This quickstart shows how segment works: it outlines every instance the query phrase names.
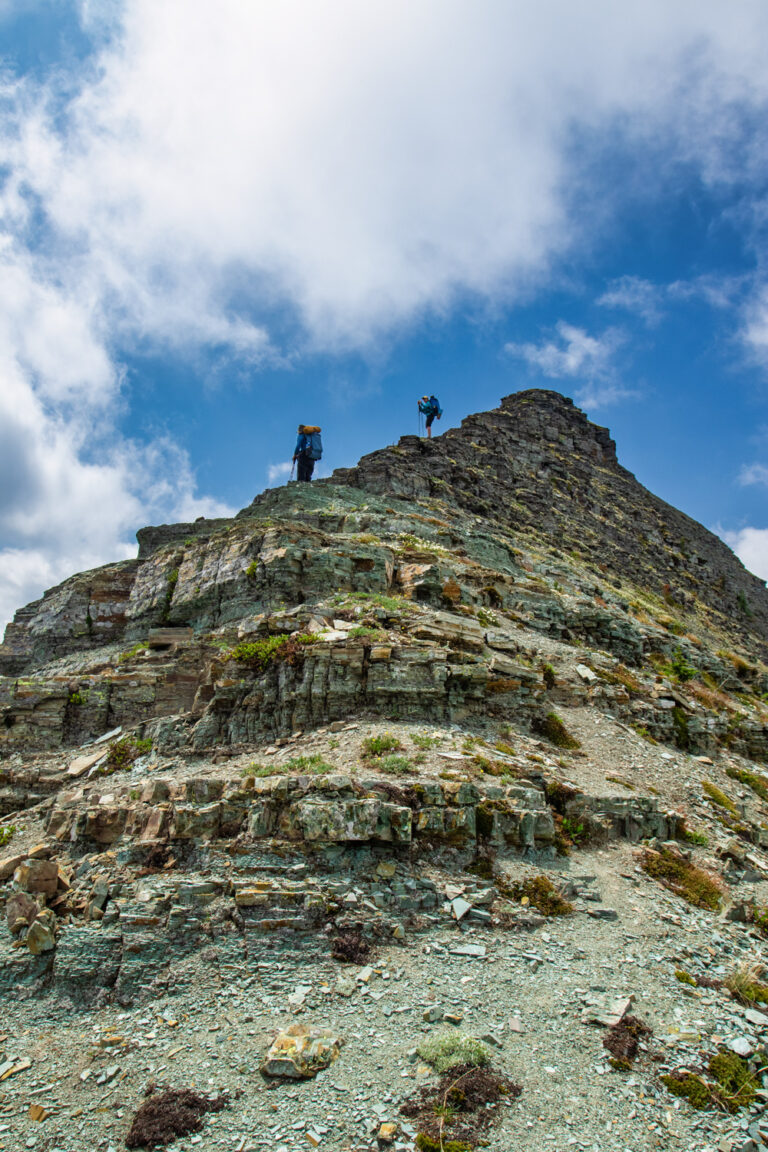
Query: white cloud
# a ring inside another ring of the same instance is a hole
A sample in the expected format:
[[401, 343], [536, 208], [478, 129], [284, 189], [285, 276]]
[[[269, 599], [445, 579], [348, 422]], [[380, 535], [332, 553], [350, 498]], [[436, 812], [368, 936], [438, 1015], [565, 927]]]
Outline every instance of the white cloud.
[[617, 379], [614, 358], [624, 339], [620, 330], [608, 329], [598, 337], [590, 335], [583, 329], [560, 320], [555, 327], [555, 337], [536, 344], [529, 342], [520, 343], [510, 342], [503, 347], [506, 354], [524, 360], [531, 369], [549, 379], [572, 379], [575, 384], [575, 396], [578, 403], [588, 409], [598, 408], [638, 395], [635, 390], [624, 385]]
[[744, 342], [749, 352], [754, 360], [764, 366], [768, 366], [768, 285], [757, 290], [747, 308], [745, 325], [742, 333]]
[[[124, 549], [137, 521], [217, 506], [197, 499], [189, 464], [168, 445], [133, 446], [118, 435], [116, 417], [131, 399], [120, 365], [121, 349], [140, 343], [187, 356], [213, 348], [250, 366], [310, 349], [360, 348], [430, 312], [442, 313], [467, 294], [496, 303], [530, 290], [565, 250], [593, 237], [596, 215], [572, 199], [582, 150], [572, 148], [574, 129], [601, 141], [618, 134], [684, 155], [710, 183], [745, 175], [727, 144], [740, 109], [761, 113], [768, 94], [764, 0], [725, 5], [718, 0], [648, 0], [642, 5], [556, 0], [537, 7], [524, 0], [419, 0], [341, 0], [248, 4], [238, 0], [127, 0], [121, 5], [82, 0], [83, 23], [102, 46], [93, 62], [4, 85], [0, 97], [0, 297], [0, 354], [5, 414], [0, 543], [7, 555], [5, 604], [72, 568], [106, 559]], [[554, 340], [516, 352], [553, 378], [578, 378], [602, 402], [622, 391], [609, 370], [617, 336], [561, 325]], [[746, 338], [768, 350], [768, 305], [757, 309]], [[274, 320], [287, 306], [295, 339], [286, 349]], [[756, 147], [749, 179], [757, 186], [764, 164]]]
[[762, 485], [768, 487], [768, 467], [759, 463], [755, 463], [750, 465], [744, 465], [740, 471], [739, 476], [739, 483], [745, 486], [756, 485]]
[[650, 325], [655, 325], [660, 321], [662, 314], [661, 302], [663, 291], [661, 287], [649, 281], [633, 276], [623, 276], [611, 282], [606, 292], [597, 300], [597, 304], [609, 308], [627, 311], [640, 318]]
[[768, 580], [768, 529], [747, 527], [734, 531], [721, 530], [719, 533], [724, 541], [730, 546], [748, 570], [764, 580]]
[[270, 485], [274, 485], [290, 474], [293, 466], [291, 461], [268, 465], [268, 481]]
[[509, 355], [521, 358], [533, 368], [550, 378], [580, 377], [589, 379], [606, 377], [612, 369], [612, 358], [622, 338], [615, 330], [609, 330], [600, 337], [592, 337], [584, 330], [560, 320], [556, 325], [557, 338], [538, 344], [508, 342], [503, 349]]

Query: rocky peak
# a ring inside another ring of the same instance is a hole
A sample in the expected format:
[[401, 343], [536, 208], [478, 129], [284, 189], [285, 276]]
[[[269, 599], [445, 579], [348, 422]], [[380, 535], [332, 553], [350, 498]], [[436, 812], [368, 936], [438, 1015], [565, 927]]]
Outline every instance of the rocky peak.
[[615, 444], [607, 429], [593, 424], [571, 400], [556, 392], [534, 389], [506, 396], [497, 409], [467, 416], [458, 427], [430, 440], [404, 435], [397, 444], [364, 456], [354, 468], [336, 470], [329, 482], [412, 500], [437, 500], [514, 531], [524, 531], [555, 551], [571, 554], [589, 562], [610, 584], [639, 583], [674, 609], [703, 605], [713, 619], [765, 648], [768, 637], [768, 594], [765, 583], [747, 571], [724, 542], [697, 522], [650, 493], [617, 461]]

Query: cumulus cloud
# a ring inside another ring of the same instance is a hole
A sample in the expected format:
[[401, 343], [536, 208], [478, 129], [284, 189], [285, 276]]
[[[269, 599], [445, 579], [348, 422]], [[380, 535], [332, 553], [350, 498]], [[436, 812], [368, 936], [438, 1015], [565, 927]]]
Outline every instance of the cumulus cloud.
[[611, 371], [613, 355], [620, 341], [619, 333], [610, 330], [601, 337], [592, 337], [583, 329], [559, 320], [556, 326], [557, 338], [537, 344], [508, 342], [503, 349], [508, 355], [521, 358], [534, 368], [549, 378], [579, 377], [594, 378], [604, 377]]
[[597, 300], [598, 305], [612, 309], [626, 311], [641, 319], [650, 326], [657, 324], [662, 316], [662, 306], [663, 288], [647, 280], [633, 276], [623, 276], [611, 282], [607, 290]]
[[635, 276], [622, 276], [610, 282], [607, 289], [596, 301], [598, 305], [615, 310], [625, 311], [652, 327], [661, 321], [670, 304], [676, 302], [703, 301], [715, 309], [731, 308], [744, 290], [746, 278], [733, 276], [718, 276], [707, 274], [687, 280], [679, 280], [667, 284], [657, 283]]
[[753, 359], [764, 366], [768, 366], [768, 285], [757, 290], [748, 306], [744, 328], [742, 333], [745, 346]]
[[739, 476], [739, 483], [745, 486], [756, 485], [760, 485], [768, 487], [768, 467], [759, 463], [754, 463], [750, 465], [744, 465], [740, 471]]
[[290, 475], [292, 468], [292, 461], [282, 462], [283, 463], [269, 465], [268, 470], [268, 481], [271, 486], [278, 483], [284, 478]]
[[762, 579], [768, 581], [768, 528], [746, 527], [735, 531], [721, 530], [719, 534], [722, 538], [733, 550], [745, 566], [749, 570]]
[[[197, 500], [191, 470], [164, 445], [131, 445], [117, 432], [117, 416], [132, 400], [120, 357], [137, 344], [186, 356], [212, 350], [249, 368], [309, 351], [360, 349], [430, 313], [443, 314], [462, 298], [509, 302], [541, 281], [559, 255], [593, 236], [594, 215], [572, 200], [581, 151], [572, 147], [575, 132], [600, 140], [619, 134], [679, 151], [710, 181], [727, 179], [735, 164], [726, 144], [739, 108], [762, 113], [768, 93], [764, 1], [652, 0], [637, 6], [599, 0], [586, 6], [555, 0], [535, 8], [523, 0], [420, 0], [346, 0], [245, 4], [238, 0], [126, 0], [122, 3], [75, 5], [96, 46], [92, 60], [3, 83], [0, 99], [0, 370], [7, 381], [0, 546], [8, 550], [5, 603], [74, 567], [111, 558], [143, 519], [217, 504]], [[516, 352], [552, 378], [584, 376], [594, 399], [621, 391], [608, 368], [616, 338], [561, 325], [552, 341]], [[766, 315], [758, 309], [748, 333], [755, 347], [768, 347]]]
[[535, 372], [549, 379], [570, 379], [574, 381], [577, 402], [587, 408], [601, 407], [635, 395], [635, 391], [623, 385], [616, 377], [615, 354], [623, 342], [623, 334], [617, 329], [608, 329], [600, 337], [592, 336], [583, 329], [560, 320], [555, 326], [555, 336], [538, 344], [530, 342], [517, 343], [509, 341], [503, 348], [507, 355], [521, 359]]

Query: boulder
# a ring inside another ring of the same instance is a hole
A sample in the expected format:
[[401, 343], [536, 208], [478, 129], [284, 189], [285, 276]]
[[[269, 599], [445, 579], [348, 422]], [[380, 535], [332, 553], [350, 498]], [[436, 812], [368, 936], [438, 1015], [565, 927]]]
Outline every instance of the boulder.
[[330, 1029], [297, 1024], [278, 1034], [267, 1053], [261, 1069], [264, 1075], [276, 1077], [287, 1077], [293, 1079], [309, 1079], [331, 1064], [338, 1058], [344, 1040]]
[[14, 873], [14, 882], [24, 891], [49, 896], [53, 896], [57, 890], [59, 878], [58, 866], [55, 862], [41, 859], [32, 859], [26, 858], [16, 869]]

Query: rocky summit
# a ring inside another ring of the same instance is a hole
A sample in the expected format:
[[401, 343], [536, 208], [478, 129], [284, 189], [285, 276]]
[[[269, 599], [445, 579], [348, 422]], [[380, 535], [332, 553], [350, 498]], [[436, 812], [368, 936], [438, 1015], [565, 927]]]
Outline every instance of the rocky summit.
[[324, 480], [264, 492], [236, 517], [141, 529], [138, 557], [74, 576], [18, 612], [0, 647], [0, 1148], [113, 1152], [122, 1147], [291, 1152], [298, 1149], [465, 1152], [469, 1149], [744, 1152], [768, 1148], [768, 979], [763, 969], [768, 903], [768, 591], [718, 538], [644, 489], [618, 462], [612, 438], [556, 392], [522, 391], [431, 441], [408, 436]]

